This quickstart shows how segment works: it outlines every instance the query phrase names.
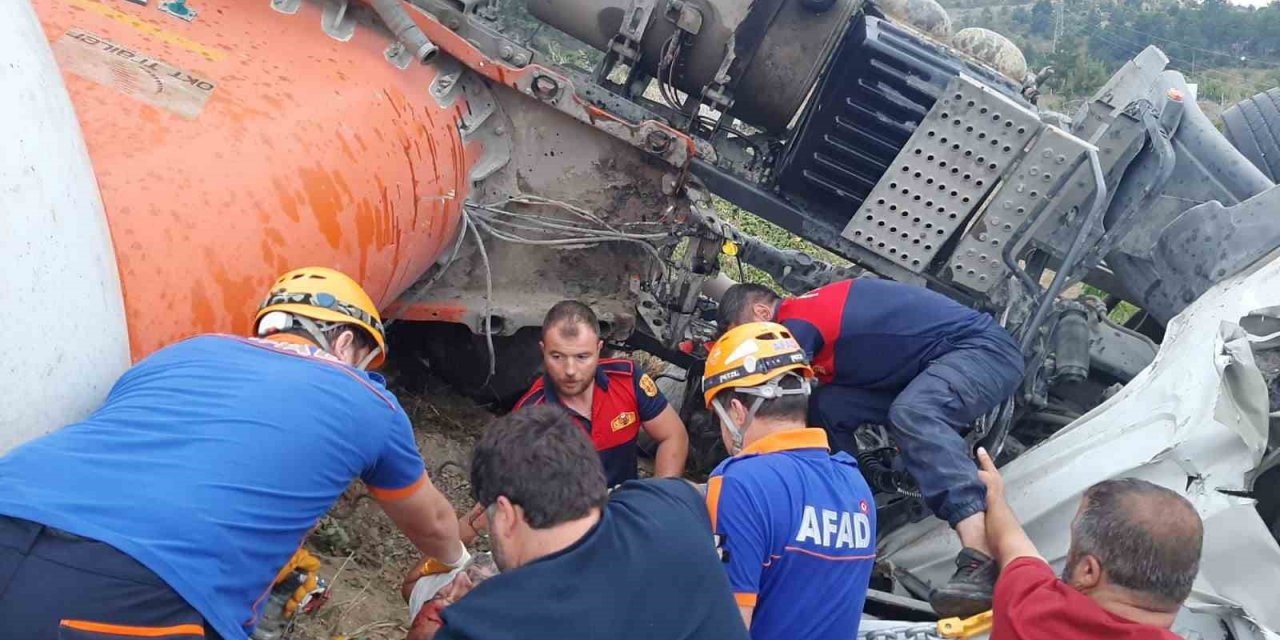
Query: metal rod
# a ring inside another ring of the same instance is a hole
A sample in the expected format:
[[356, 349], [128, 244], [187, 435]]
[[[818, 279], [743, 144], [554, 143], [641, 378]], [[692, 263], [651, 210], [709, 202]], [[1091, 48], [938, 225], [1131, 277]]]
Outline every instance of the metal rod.
[[[1020, 344], [1021, 351], [1026, 354], [1031, 343], [1034, 339], [1058, 296], [1069, 279], [1074, 267], [1082, 256], [1088, 236], [1105, 211], [1108, 192], [1099, 157], [1096, 149], [1090, 149], [1087, 153], [1095, 184], [1095, 188], [1090, 210], [1082, 223], [1049, 287], [1044, 293], [1030, 321], [1024, 326]], [[994, 460], [1002, 450], [1012, 424], [1013, 410], [1003, 411], [999, 421], [984, 440], [984, 445]]]
[[431, 42], [409, 15], [400, 0], [370, 0], [371, 6], [398, 41], [404, 45], [408, 51], [414, 55], [415, 59], [424, 64], [430, 61], [438, 52], [437, 46]]

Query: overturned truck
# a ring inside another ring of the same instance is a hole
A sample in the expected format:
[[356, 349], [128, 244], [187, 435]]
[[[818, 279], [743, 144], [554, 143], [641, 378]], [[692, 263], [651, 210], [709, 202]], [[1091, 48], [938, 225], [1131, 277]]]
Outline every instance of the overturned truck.
[[[1271, 422], [1280, 370], [1280, 226], [1274, 162], [1234, 126], [1233, 146], [1197, 107], [1194, 88], [1152, 47], [1129, 62], [1072, 115], [1037, 108], [1037, 80], [1012, 44], [982, 29], [952, 34], [945, 13], [930, 3], [844, 0], [530, 0], [518, 26], [514, 3], [485, 0], [171, 0], [147, 2], [25, 0], [0, 7], [0, 32], [18, 53], [5, 70], [0, 125], [11, 144], [0, 160], [6, 220], [3, 318], [69, 339], [13, 352], [0, 396], [0, 451], [85, 414], [129, 363], [186, 334], [247, 331], [258, 293], [282, 270], [309, 262], [338, 267], [362, 280], [393, 322], [393, 347], [406, 371], [424, 363], [462, 388], [500, 404], [514, 399], [538, 364], [536, 328], [548, 306], [568, 296], [588, 300], [600, 313], [611, 345], [648, 351], [673, 363], [664, 387], [676, 398], [695, 398], [700, 359], [713, 336], [716, 293], [739, 261], [759, 267], [794, 294], [849, 276], [888, 278], [930, 288], [994, 315], [1020, 343], [1029, 366], [1022, 389], [966, 436], [1007, 460], [1013, 505], [1046, 556], [1061, 561], [1076, 499], [1092, 481], [1137, 474], [1188, 495], [1206, 520], [1206, 562], [1177, 630], [1205, 638], [1260, 638], [1279, 628], [1280, 545], [1280, 430]], [[947, 574], [955, 543], [927, 513], [895, 466], [894, 446], [880, 425], [866, 425], [857, 454], [879, 494], [882, 571], [868, 611], [895, 618], [928, 617], [917, 599]], [[835, 265], [741, 232], [718, 215], [714, 198], [725, 200], [843, 258]], [[530, 42], [528, 23], [599, 51], [589, 69]], [[710, 420], [689, 400], [682, 411], [697, 444], [715, 440]], [[1122, 324], [1109, 313], [1124, 301], [1140, 310]], [[1264, 115], [1251, 130], [1280, 133], [1280, 119]], [[1078, 295], [1081, 282], [1106, 295]]]

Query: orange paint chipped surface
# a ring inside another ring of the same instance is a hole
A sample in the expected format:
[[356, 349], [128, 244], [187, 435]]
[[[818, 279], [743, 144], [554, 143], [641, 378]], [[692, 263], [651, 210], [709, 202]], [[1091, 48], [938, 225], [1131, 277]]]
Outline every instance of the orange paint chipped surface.
[[50, 42], [72, 29], [91, 32], [135, 56], [147, 56], [216, 84], [200, 114], [192, 120], [132, 97], [113, 87], [69, 73], [64, 74], [93, 161], [116, 250], [135, 360], [175, 340], [204, 331], [247, 333], [255, 309], [270, 283], [284, 270], [312, 264], [338, 268], [359, 279], [377, 302], [385, 307], [427, 269], [455, 237], [472, 154], [463, 147], [455, 123], [461, 104], [441, 109], [426, 92], [436, 70], [422, 65], [401, 71], [384, 61], [387, 40], [362, 25], [346, 44], [322, 33], [318, 4], [304, 3], [292, 17], [272, 10], [268, 1], [206, 0], [191, 4], [200, 15], [190, 24], [159, 11], [157, 1], [145, 6], [107, 0], [33, 0]]

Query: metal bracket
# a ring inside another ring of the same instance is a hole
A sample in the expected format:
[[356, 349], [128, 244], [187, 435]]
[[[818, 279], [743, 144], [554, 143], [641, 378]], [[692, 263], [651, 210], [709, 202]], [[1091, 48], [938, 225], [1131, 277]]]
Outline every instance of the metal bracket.
[[677, 28], [691, 35], [699, 35], [703, 24], [703, 14], [698, 8], [687, 3], [683, 0], [668, 0], [665, 11], [665, 17], [675, 24]]
[[160, 4], [159, 8], [170, 15], [188, 22], [192, 21], [198, 16], [198, 12], [186, 4], [186, 0], [168, 0]]
[[733, 105], [733, 99], [727, 90], [732, 78], [729, 74], [729, 70], [737, 58], [735, 50], [736, 46], [736, 35], [731, 35], [726, 45], [726, 53], [711, 82], [703, 88], [701, 95], [702, 101], [711, 103], [724, 114]]
[[632, 0], [619, 27], [619, 31], [611, 40], [605, 55], [598, 65], [596, 72], [596, 82], [605, 85], [617, 62], [621, 61], [628, 66], [628, 74], [623, 86], [629, 88], [641, 73], [637, 63], [641, 55], [640, 45], [656, 4], [656, 0]]
[[321, 25], [324, 32], [336, 40], [343, 42], [349, 41], [355, 33], [356, 21], [348, 16], [349, 0], [326, 0], [322, 13]]
[[639, 45], [643, 38], [656, 4], [656, 0], [633, 0], [619, 28], [619, 32], [610, 43], [610, 49], [618, 54], [619, 58], [631, 65], [640, 57]]
[[415, 58], [412, 52], [408, 51], [406, 47], [401, 43], [397, 41], [390, 44], [384, 52], [384, 56], [389, 63], [401, 70], [405, 70], [414, 62]]
[[270, 4], [275, 11], [288, 15], [296, 14], [301, 5], [302, 0], [272, 0]]

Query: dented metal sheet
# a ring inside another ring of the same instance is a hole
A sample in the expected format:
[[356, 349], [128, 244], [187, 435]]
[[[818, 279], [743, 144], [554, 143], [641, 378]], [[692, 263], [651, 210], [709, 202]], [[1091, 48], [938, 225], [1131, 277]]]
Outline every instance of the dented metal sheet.
[[[1216, 285], [1169, 323], [1164, 343], [1153, 363], [1111, 399], [1003, 468], [1009, 502], [1043, 555], [1060, 570], [1068, 548], [1070, 526], [1083, 491], [1095, 482], [1114, 477], [1140, 477], [1184, 494], [1195, 506], [1205, 522], [1205, 544], [1200, 576], [1175, 629], [1186, 637], [1201, 637], [1204, 616], [1214, 616], [1238, 638], [1275, 638], [1280, 618], [1280, 549], [1247, 493], [1254, 469], [1262, 462], [1268, 431], [1267, 390], [1239, 323], [1256, 310], [1280, 304], [1280, 252], [1249, 271]], [[896, 531], [883, 540], [878, 556], [935, 585], [945, 581], [953, 570], [958, 541], [943, 522], [928, 520]]]
[[79, 76], [189, 119], [194, 119], [199, 116], [216, 87], [212, 81], [187, 72], [139, 51], [134, 51], [86, 31], [73, 29], [66, 33], [53, 44], [53, 50], [62, 70]]

